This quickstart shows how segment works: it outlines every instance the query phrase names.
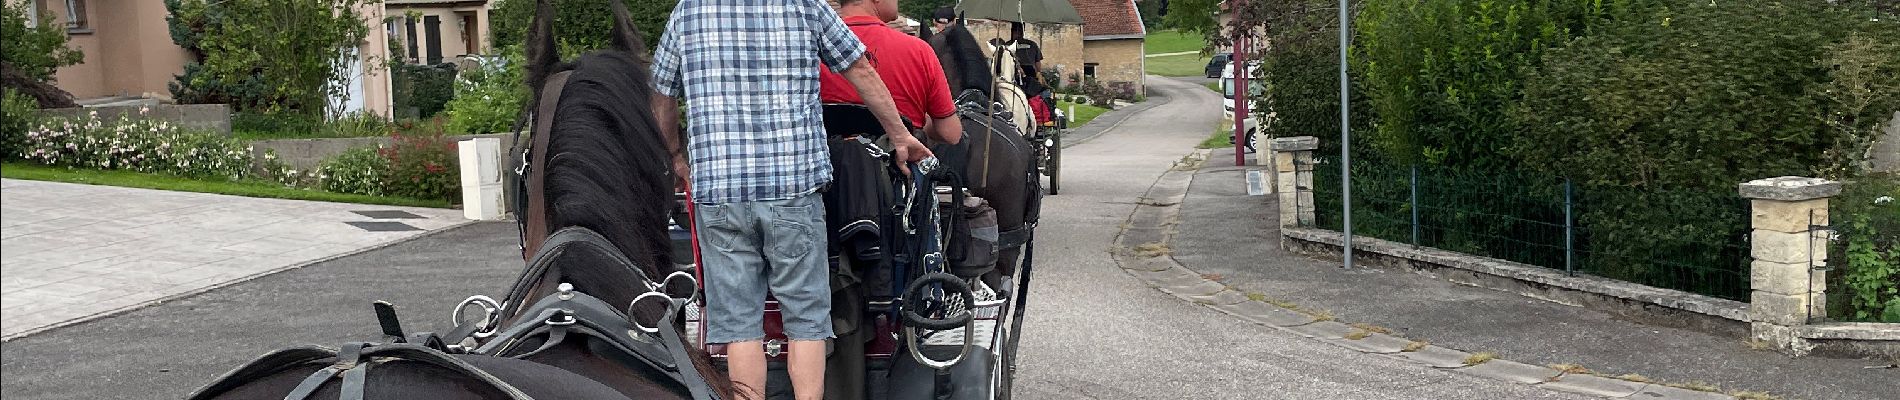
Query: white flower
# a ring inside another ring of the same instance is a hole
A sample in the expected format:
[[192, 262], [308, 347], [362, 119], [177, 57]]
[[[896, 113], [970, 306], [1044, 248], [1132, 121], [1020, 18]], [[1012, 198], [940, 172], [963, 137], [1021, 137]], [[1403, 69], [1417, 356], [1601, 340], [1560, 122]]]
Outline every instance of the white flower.
[[1893, 202], [1895, 199], [1891, 196], [1882, 196], [1874, 199], [1874, 204], [1885, 204]]

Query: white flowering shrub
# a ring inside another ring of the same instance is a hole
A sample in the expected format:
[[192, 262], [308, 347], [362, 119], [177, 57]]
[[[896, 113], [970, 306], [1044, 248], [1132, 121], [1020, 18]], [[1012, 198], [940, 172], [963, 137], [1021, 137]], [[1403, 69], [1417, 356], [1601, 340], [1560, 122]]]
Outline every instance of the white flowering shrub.
[[113, 121], [101, 120], [95, 112], [79, 118], [45, 120], [26, 130], [17, 158], [40, 164], [104, 170], [124, 170], [153, 173], [163, 173], [203, 179], [241, 180], [247, 176], [251, 162], [248, 145], [240, 140], [181, 128], [166, 121], [146, 120], [128, 115]]
[[390, 171], [389, 161], [380, 152], [380, 148], [365, 148], [349, 150], [323, 163], [319, 168], [317, 181], [321, 182], [322, 189], [331, 192], [379, 196], [385, 194], [384, 186]]
[[282, 161], [276, 154], [274, 150], [266, 150], [262, 160], [262, 168], [263, 178], [288, 187], [299, 188], [314, 188], [321, 187], [323, 176], [318, 170], [300, 170], [293, 166]]

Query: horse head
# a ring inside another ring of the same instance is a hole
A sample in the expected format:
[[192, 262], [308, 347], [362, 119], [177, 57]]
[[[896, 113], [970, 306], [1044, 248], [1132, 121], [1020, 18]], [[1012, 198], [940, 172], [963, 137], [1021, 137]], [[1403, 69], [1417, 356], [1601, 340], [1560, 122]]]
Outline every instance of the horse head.
[[976, 39], [967, 26], [965, 20], [959, 18], [956, 22], [933, 35], [926, 35], [927, 41], [936, 53], [944, 71], [952, 93], [958, 93], [972, 89], [988, 92], [994, 78], [984, 46]]

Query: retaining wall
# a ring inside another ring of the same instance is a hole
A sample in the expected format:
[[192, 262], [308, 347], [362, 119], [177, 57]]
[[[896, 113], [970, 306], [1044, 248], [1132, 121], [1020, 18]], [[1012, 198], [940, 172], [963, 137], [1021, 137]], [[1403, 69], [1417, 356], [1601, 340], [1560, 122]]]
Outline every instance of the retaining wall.
[[[82, 117], [90, 113], [96, 112], [101, 120], [114, 121], [128, 115], [137, 118], [163, 120], [189, 129], [207, 131], [226, 136], [231, 136], [231, 113], [228, 105], [218, 104], [193, 104], [179, 105], [160, 104], [153, 105], [86, 107], [41, 110], [46, 116], [74, 118]], [[140, 116], [141, 109], [145, 109], [145, 115]]]
[[[254, 168], [261, 170], [266, 152], [272, 150], [280, 161], [300, 170], [308, 170], [317, 167], [324, 161], [352, 149], [391, 144], [390, 137], [360, 137], [358, 138], [330, 138], [259, 140], [251, 142], [252, 153]], [[504, 133], [496, 134], [466, 135], [452, 136], [454, 142], [474, 138], [498, 138], [501, 142], [502, 155], [510, 154], [512, 150], [511, 135]]]

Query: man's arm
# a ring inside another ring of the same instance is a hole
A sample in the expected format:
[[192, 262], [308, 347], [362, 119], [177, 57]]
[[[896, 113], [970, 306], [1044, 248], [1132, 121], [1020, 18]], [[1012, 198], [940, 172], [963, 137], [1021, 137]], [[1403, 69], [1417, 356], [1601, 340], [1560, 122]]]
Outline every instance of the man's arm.
[[901, 169], [908, 173], [907, 162], [924, 159], [933, 156], [929, 149], [909, 133], [908, 129], [902, 122], [901, 116], [895, 108], [893, 98], [872, 65], [865, 58], [860, 57], [842, 74], [855, 88], [864, 103], [878, 119], [893, 147], [893, 151]]
[[687, 167], [683, 149], [679, 126], [679, 104], [676, 99], [659, 93], [653, 93], [650, 102], [653, 115], [667, 151], [671, 158], [673, 171], [682, 179], [686, 179]]
[[944, 143], [953, 145], [959, 143], [962, 137], [963, 130], [960, 119], [957, 115], [953, 114], [944, 118], [933, 118], [926, 124], [925, 131], [928, 136]]

